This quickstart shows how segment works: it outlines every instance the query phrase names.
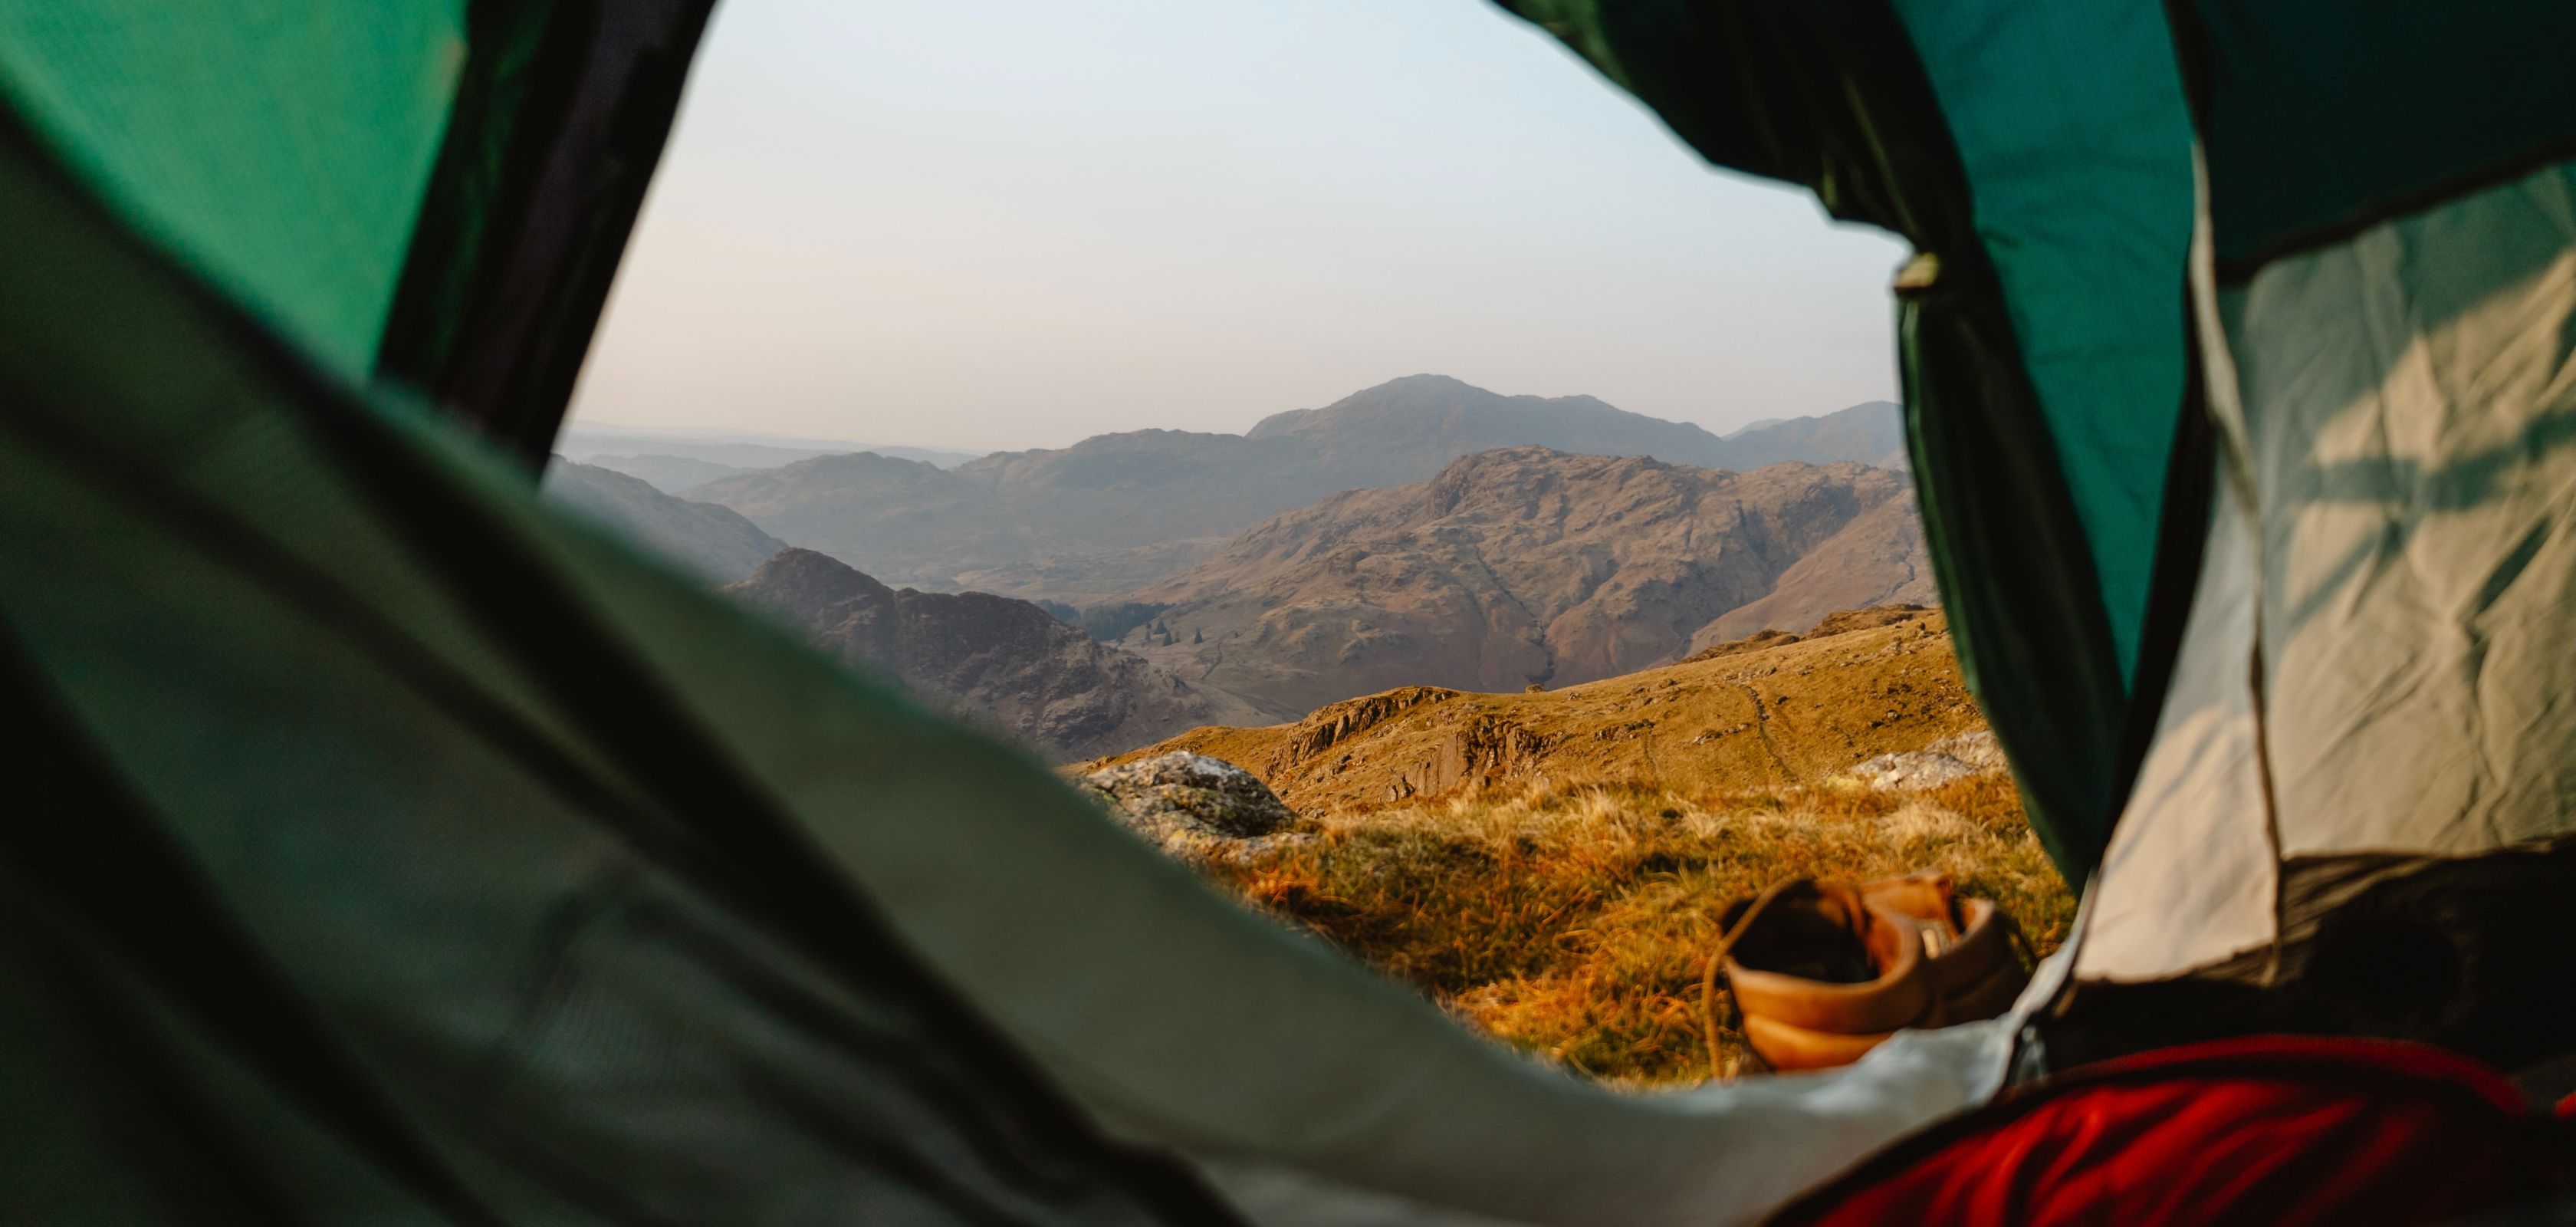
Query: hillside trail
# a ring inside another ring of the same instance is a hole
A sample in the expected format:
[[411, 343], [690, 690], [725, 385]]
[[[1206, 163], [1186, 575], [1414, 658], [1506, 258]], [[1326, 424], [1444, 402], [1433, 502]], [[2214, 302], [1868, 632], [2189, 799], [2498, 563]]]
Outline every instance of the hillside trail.
[[1752, 684], [1739, 680], [1736, 684], [1749, 698], [1754, 708], [1756, 732], [1779, 776], [1775, 783], [1781, 786], [1796, 786], [1805, 783], [1804, 775], [1790, 761], [1773, 734], [1771, 705]]

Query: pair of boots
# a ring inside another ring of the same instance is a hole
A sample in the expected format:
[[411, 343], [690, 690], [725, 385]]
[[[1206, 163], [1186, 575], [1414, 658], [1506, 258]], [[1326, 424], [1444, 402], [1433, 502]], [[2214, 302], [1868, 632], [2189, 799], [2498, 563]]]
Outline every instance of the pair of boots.
[[1806, 1070], [1849, 1064], [1899, 1029], [1937, 1027], [1996, 1017], [2008, 1008], [2028, 981], [2017, 928], [1991, 900], [1957, 897], [1948, 875], [1923, 872], [1857, 886], [1800, 879], [1782, 884], [1753, 899], [1736, 901], [1721, 917], [1725, 937], [1718, 958], [1743, 1019], [1742, 1031], [1754, 1050], [1776, 1070]]

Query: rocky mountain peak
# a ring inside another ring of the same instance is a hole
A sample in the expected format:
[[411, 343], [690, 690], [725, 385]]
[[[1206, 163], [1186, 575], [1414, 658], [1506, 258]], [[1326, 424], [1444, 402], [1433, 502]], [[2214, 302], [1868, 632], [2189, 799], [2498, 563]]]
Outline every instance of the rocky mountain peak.
[[792, 547], [778, 551], [760, 566], [747, 581], [764, 602], [796, 618], [809, 621], [821, 617], [838, 606], [853, 602], [892, 603], [894, 590], [863, 573], [817, 551]]
[[[1514, 447], [1459, 458], [1426, 481], [1386, 489], [1350, 491], [1255, 527], [1178, 577], [1138, 593], [1191, 643], [1138, 642], [1148, 658], [1259, 701], [1301, 710], [1359, 693], [1407, 685], [1510, 692], [1532, 683], [1569, 684], [1643, 668], [1685, 654], [1697, 634], [1716, 618], [1766, 597], [1803, 557], [1909, 490], [1904, 475], [1857, 464], [1783, 465], [1740, 474], [1632, 457], [1569, 454], [1539, 447]], [[1911, 581], [1915, 571], [1900, 557], [1888, 570], [1890, 588]]]

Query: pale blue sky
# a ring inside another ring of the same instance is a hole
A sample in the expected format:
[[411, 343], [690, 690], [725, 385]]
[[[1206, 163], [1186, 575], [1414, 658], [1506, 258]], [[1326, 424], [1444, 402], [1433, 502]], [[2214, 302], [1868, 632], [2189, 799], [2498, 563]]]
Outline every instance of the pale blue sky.
[[1268, 412], [1315, 405], [1397, 375], [1434, 370], [1505, 392], [1594, 394], [1624, 408], [1719, 429], [1892, 396], [1895, 364], [1887, 283], [1903, 249], [1877, 232], [1831, 224], [1807, 194], [1709, 169], [1636, 105], [1540, 34], [1476, 0], [724, 0], [577, 399], [577, 419], [634, 426], [715, 428], [981, 449], [1060, 445], [1094, 433], [1148, 427], [1240, 431]]

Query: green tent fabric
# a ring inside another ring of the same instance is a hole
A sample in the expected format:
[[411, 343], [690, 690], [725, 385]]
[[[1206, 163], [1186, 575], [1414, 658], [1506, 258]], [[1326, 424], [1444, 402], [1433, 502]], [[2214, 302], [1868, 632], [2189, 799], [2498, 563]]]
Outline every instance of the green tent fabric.
[[1673, 0], [1504, 0], [1659, 112], [1682, 138], [1716, 164], [1810, 186], [1833, 215], [1885, 227], [1926, 254], [1899, 284], [1899, 330], [1909, 426], [1927, 536], [1968, 679], [2013, 761], [2033, 822], [2062, 873], [2080, 887], [2099, 856], [2134, 764], [2139, 721], [2152, 717], [2177, 623], [2151, 592], [2168, 511], [2164, 499], [2187, 398], [2184, 260], [2191, 225], [2190, 136], [2170, 41], [2152, 0], [2077, 4], [1904, 5], [1887, 0]]
[[137, 224], [325, 360], [354, 373], [371, 362], [397, 284], [465, 54], [463, 2], [321, 7], [289, 0], [213, 0], [182, 15], [149, 0], [56, 5], [33, 0], [0, 5], [0, 80], [17, 105]]
[[218, 0], [180, 12], [141, 0], [75, 4], [0, 2], [0, 92], [140, 230], [345, 376], [375, 375], [432, 396], [535, 467], [545, 458], [665, 137], [712, 0], [627, 0], [621, 3], [482, 0], [390, 5], [281, 0]]
[[2576, 10], [2553, 0], [2471, 0], [2432, 7], [2401, 0], [2249, 6], [2193, 1], [2174, 6], [2185, 57], [2194, 81], [2210, 178], [2214, 261], [2221, 279], [2239, 282], [2270, 259], [2350, 236], [2397, 213], [2412, 212], [2457, 195], [2464, 184], [2495, 181], [2575, 154], [2576, 77], [2564, 71], [2565, 51], [2576, 42]]
[[1993, 263], [2017, 341], [2087, 543], [2122, 676], [2134, 679], [2145, 625], [2170, 453], [2187, 380], [2183, 278], [2194, 213], [2189, 122], [2159, 0], [2037, 6], [2005, 0], [1970, 5], [1899, 0], [1895, 4], [1948, 122], [1969, 186], [1978, 240]]
[[[1905, 0], [1520, 0], [1513, 4], [1652, 106], [1711, 161], [1811, 186], [1832, 213], [1888, 227], [1925, 252], [1896, 287], [1910, 436], [1931, 542], [1964, 657], [2059, 865], [2086, 890], [2075, 934], [2003, 1020], [1899, 1036], [1847, 1070], [1649, 1095], [1613, 1093], [1478, 1041], [1414, 996], [1216, 896], [1016, 752], [917, 712], [695, 585], [546, 510], [513, 466], [544, 454], [675, 106], [706, 5], [673, 0], [419, 8], [242, 0], [179, 18], [141, 5], [0, 6], [0, 756], [21, 805], [0, 828], [0, 1219], [89, 1225], [176, 1221], [1625, 1224], [1749, 1222], [1896, 1139], [2048, 1069], [2182, 1039], [2286, 1029], [2421, 1039], [2512, 1065], [2563, 1049], [2576, 954], [2545, 939], [2576, 881], [2576, 501], [2576, 107], [2560, 106], [2570, 10], [2529, 0], [2339, 8], [2198, 1], [1931, 5]], [[278, 250], [293, 225], [329, 233], [343, 259]]]

